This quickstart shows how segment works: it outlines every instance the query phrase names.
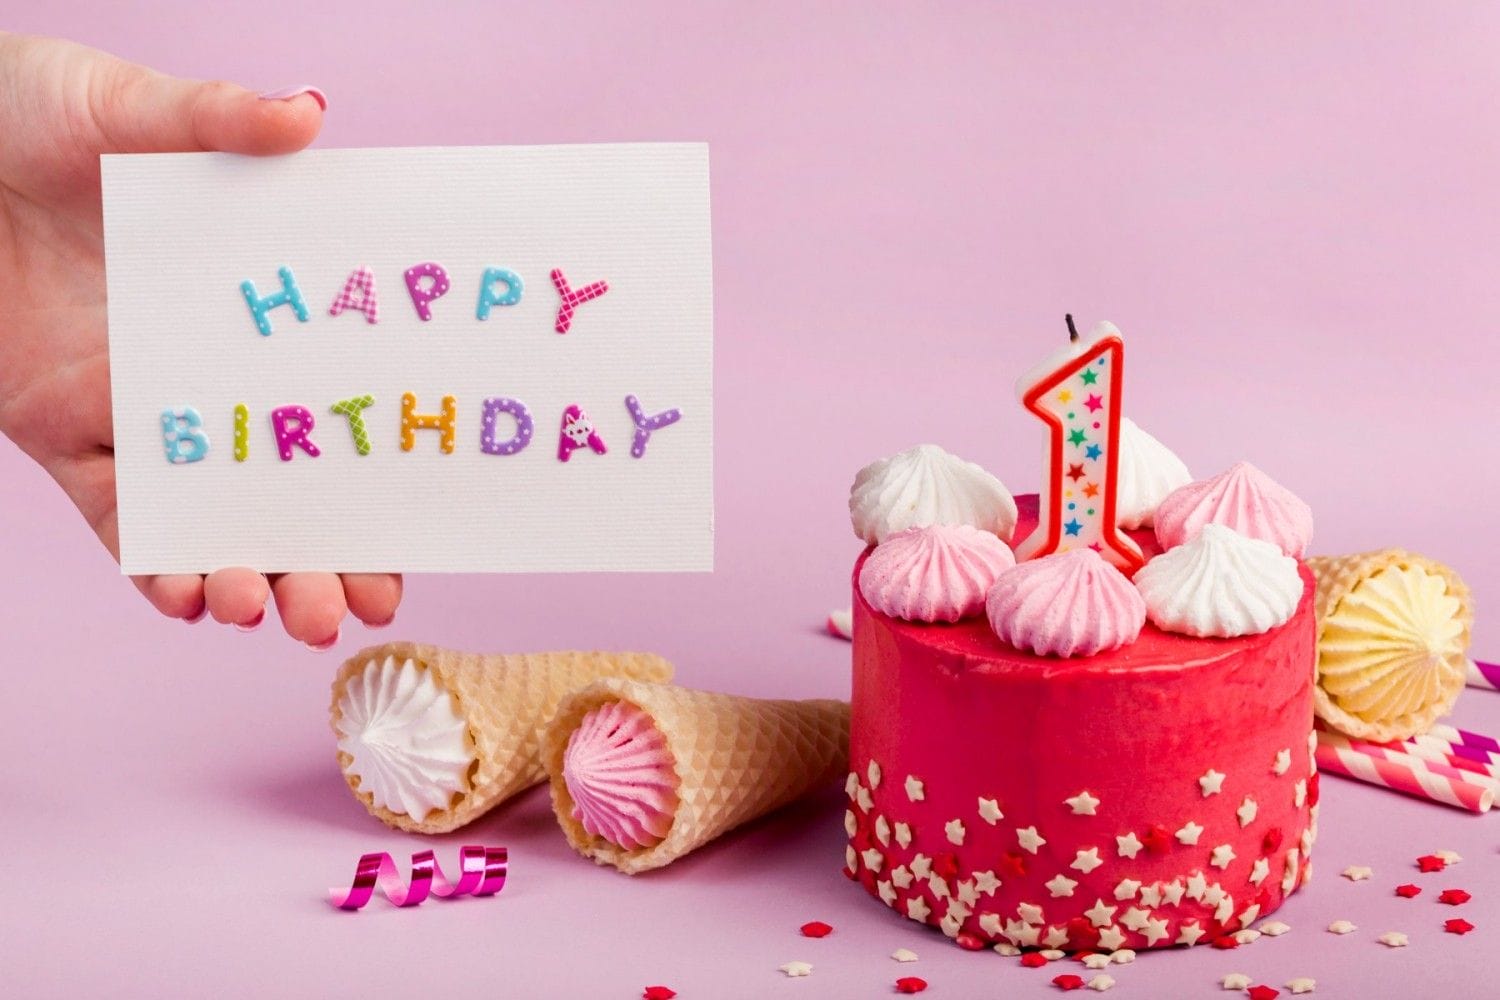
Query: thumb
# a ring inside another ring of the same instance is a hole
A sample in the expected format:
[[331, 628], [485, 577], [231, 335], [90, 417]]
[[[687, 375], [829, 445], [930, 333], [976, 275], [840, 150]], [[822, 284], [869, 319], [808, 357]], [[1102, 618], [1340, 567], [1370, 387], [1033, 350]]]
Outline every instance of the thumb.
[[180, 79], [126, 63], [118, 63], [116, 72], [105, 74], [93, 94], [95, 115], [110, 151], [132, 153], [214, 151], [259, 155], [288, 153], [304, 148], [315, 138], [321, 126], [325, 100], [316, 88], [302, 88], [261, 96], [241, 86], [225, 82], [205, 82]]

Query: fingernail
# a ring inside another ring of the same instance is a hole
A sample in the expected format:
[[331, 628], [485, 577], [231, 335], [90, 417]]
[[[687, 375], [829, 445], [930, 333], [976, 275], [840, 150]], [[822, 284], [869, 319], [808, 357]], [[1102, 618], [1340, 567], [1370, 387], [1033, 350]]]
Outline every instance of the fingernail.
[[304, 94], [310, 94], [319, 104], [321, 109], [326, 111], [328, 107], [328, 101], [326, 96], [318, 87], [311, 85], [297, 85], [261, 93], [257, 96], [263, 100], [289, 100]]
[[395, 616], [393, 615], [386, 620], [379, 622], [366, 622], [365, 624], [368, 629], [376, 630], [386, 628], [393, 624]]
[[326, 641], [319, 643], [305, 643], [308, 649], [315, 652], [324, 652], [336, 645], [340, 638], [341, 629], [336, 629], [334, 635]]
[[265, 609], [263, 609], [252, 619], [246, 622], [240, 623], [235, 623], [234, 627], [238, 630], [245, 633], [256, 631], [262, 624], [265, 618]]
[[199, 611], [192, 616], [185, 618], [184, 621], [190, 625], [200, 623], [206, 616], [208, 612], [206, 604], [201, 607]]

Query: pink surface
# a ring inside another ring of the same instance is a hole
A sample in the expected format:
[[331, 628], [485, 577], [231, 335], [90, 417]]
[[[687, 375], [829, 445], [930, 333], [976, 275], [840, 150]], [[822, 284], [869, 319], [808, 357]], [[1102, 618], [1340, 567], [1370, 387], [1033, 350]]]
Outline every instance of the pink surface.
[[[1310, 502], [1319, 518], [1314, 553], [1400, 544], [1454, 563], [1485, 610], [1500, 605], [1492, 510], [1500, 481], [1490, 409], [1500, 358], [1500, 241], [1496, 240], [1500, 10], [1492, 6], [1264, 3], [1251, 5], [950, 5], [933, 14], [787, 4], [482, 6], [452, 13], [372, 0], [355, 11], [282, 2], [201, 5], [178, 1], [139, 7], [102, 2], [20, 6], [5, 18], [12, 29], [66, 34], [177, 73], [236, 78], [260, 90], [312, 79], [332, 102], [321, 146], [706, 138], [712, 144], [718, 352], [718, 571], [710, 577], [414, 578], [391, 635], [501, 651], [594, 645], [654, 648], [676, 661], [683, 682], [768, 696], [846, 694], [849, 650], [818, 629], [827, 608], [845, 604], [854, 540], [843, 507], [852, 474], [868, 460], [927, 439], [986, 465], [1018, 491], [1036, 489], [1043, 435], [1012, 398], [1012, 380], [1063, 337], [1062, 312], [1119, 323], [1131, 355], [1124, 407], [1204, 476], [1247, 458]], [[922, 975], [932, 996], [1051, 995], [1052, 973], [961, 950], [873, 905], [840, 876], [842, 791], [633, 881], [573, 855], [539, 792], [436, 844], [447, 867], [463, 842], [506, 843], [514, 874], [501, 896], [337, 914], [321, 899], [367, 849], [407, 855], [430, 843], [374, 824], [337, 774], [325, 711], [336, 658], [369, 638], [350, 625], [338, 653], [316, 656], [276, 635], [157, 620], [41, 471], [0, 443], [7, 682], [0, 714], [0, 784], [8, 798], [0, 866], [8, 892], [0, 917], [8, 991], [20, 996], [405, 995], [633, 997], [659, 981], [693, 996], [884, 996], [897, 975]], [[1273, 984], [1311, 974], [1322, 996], [1482, 996], [1500, 920], [1500, 824], [1330, 778], [1324, 782], [1316, 878], [1278, 913], [1294, 932], [1235, 951], [1152, 955], [1113, 971], [1121, 996], [1218, 996], [1217, 977], [1236, 969]], [[1470, 691], [1455, 717], [1465, 727], [1500, 733], [1500, 694]], [[1468, 859], [1448, 874], [1418, 875], [1410, 859], [1446, 847]], [[1492, 615], [1476, 627], [1477, 652], [1496, 657], [1500, 626]], [[785, 982], [775, 968], [795, 958], [815, 964], [812, 980]], [[1463, 939], [1441, 932], [1441, 919], [1461, 913], [1480, 928]], [[1373, 939], [1388, 929], [1410, 933], [1411, 947], [1389, 952]], [[1476, 893], [1457, 911], [1433, 902], [1449, 886]], [[795, 930], [813, 918], [838, 928], [818, 942]], [[1336, 877], [1347, 863], [1374, 867], [1368, 883]], [[1361, 927], [1342, 939], [1320, 930], [1335, 917]], [[1414, 901], [1390, 892], [1407, 880], [1425, 887]], [[920, 953], [916, 966], [887, 959], [898, 946]]]

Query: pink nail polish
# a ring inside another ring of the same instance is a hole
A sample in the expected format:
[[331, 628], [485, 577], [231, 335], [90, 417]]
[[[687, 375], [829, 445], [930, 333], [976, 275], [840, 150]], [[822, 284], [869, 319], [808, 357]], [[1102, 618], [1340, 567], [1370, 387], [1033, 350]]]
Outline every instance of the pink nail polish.
[[247, 622], [239, 623], [235, 623], [234, 627], [238, 630], [245, 633], [256, 631], [263, 624], [265, 617], [265, 609], [263, 608], [254, 618]]
[[310, 94], [319, 104], [321, 109], [326, 111], [328, 107], [328, 101], [326, 96], [318, 87], [311, 85], [297, 85], [261, 93], [257, 96], [263, 100], [289, 100], [304, 94]]
[[199, 623], [206, 617], [208, 610], [205, 603], [199, 611], [192, 616], [183, 619], [187, 624], [191, 625]]
[[389, 618], [380, 622], [368, 622], [364, 623], [367, 628], [372, 630], [385, 629], [392, 625], [395, 619], [394, 614]]
[[320, 643], [305, 643], [308, 649], [315, 652], [325, 652], [332, 648], [338, 643], [341, 633], [341, 629], [336, 629], [334, 635], [329, 639]]

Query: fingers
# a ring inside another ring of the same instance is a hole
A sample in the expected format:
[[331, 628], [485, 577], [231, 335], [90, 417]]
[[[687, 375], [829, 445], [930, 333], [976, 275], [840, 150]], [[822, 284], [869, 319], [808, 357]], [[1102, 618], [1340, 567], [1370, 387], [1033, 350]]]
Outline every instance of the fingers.
[[204, 577], [192, 574], [172, 574], [166, 575], [132, 577], [132, 581], [149, 602], [163, 615], [192, 623], [201, 619], [205, 611]]
[[310, 144], [321, 128], [323, 105], [315, 94], [306, 91], [284, 99], [262, 99], [248, 89], [231, 83], [182, 80], [124, 62], [114, 62], [108, 72], [100, 73], [90, 93], [94, 116], [112, 152], [221, 151], [253, 155], [270, 155], [296, 151]]
[[266, 605], [270, 596], [270, 585], [264, 575], [246, 568], [229, 568], [209, 574], [204, 583], [204, 596], [208, 612], [220, 623], [233, 624], [244, 630], [250, 630], [258, 626], [264, 618]]
[[383, 627], [393, 620], [403, 592], [402, 576], [395, 574], [343, 574], [342, 579], [344, 595], [350, 612], [369, 627]]
[[338, 575], [330, 573], [301, 572], [287, 574], [276, 579], [271, 585], [283, 626], [289, 635], [315, 649], [329, 649], [338, 640], [340, 623], [348, 609], [343, 586]]

